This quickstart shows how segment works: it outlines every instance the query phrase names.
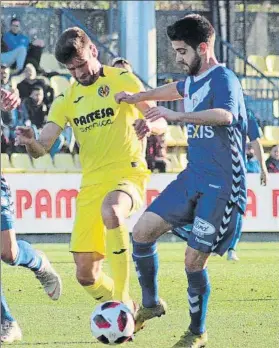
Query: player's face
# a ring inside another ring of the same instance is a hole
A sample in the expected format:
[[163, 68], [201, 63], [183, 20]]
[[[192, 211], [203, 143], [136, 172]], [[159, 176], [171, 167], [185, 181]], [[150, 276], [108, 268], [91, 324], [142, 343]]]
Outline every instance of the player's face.
[[279, 145], [274, 147], [273, 147], [271, 151], [271, 157], [272, 157], [277, 160], [279, 160]]
[[194, 50], [191, 46], [187, 45], [184, 41], [172, 41], [172, 46], [176, 53], [176, 62], [182, 65], [184, 70], [185, 70], [188, 75], [197, 75], [201, 67], [202, 63], [201, 57], [199, 55], [196, 50]]
[[72, 59], [66, 66], [69, 71], [74, 78], [81, 84], [85, 86], [88, 86], [92, 84], [96, 81], [98, 74], [100, 65], [97, 56], [98, 52], [95, 46], [89, 46], [83, 50], [82, 54]]

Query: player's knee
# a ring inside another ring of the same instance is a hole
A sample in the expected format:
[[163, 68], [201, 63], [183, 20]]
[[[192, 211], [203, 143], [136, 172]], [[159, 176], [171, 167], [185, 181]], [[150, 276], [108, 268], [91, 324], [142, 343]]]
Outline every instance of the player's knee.
[[141, 217], [137, 223], [135, 225], [132, 232], [133, 238], [136, 242], [143, 243], [147, 243], [152, 242], [156, 240], [153, 235], [152, 230], [149, 230], [144, 218]]
[[185, 268], [187, 272], [195, 272], [202, 271], [206, 265], [207, 261], [207, 256], [203, 253], [200, 252], [196, 250], [193, 252], [189, 252], [189, 250], [187, 250], [185, 254]]
[[2, 250], [1, 255], [1, 260], [2, 260], [6, 263], [7, 263], [11, 265], [16, 265], [17, 254], [18, 252], [17, 248], [7, 248], [9, 249]]
[[94, 285], [96, 282], [99, 276], [97, 272], [85, 272], [81, 270], [78, 269], [76, 273], [76, 278], [79, 284], [83, 286], [87, 286]]
[[142, 234], [142, 228], [140, 222], [138, 221], [135, 225], [132, 232], [133, 239], [138, 242], [144, 242], [146, 241], [141, 239], [145, 239], [143, 235]]
[[197, 272], [202, 270], [203, 268], [199, 265], [193, 260], [186, 260], [185, 258], [185, 268], [187, 272]]
[[109, 229], [117, 228], [119, 226], [124, 223], [124, 219], [123, 214], [119, 205], [115, 204], [114, 205], [104, 204], [102, 207], [102, 218], [105, 226]]

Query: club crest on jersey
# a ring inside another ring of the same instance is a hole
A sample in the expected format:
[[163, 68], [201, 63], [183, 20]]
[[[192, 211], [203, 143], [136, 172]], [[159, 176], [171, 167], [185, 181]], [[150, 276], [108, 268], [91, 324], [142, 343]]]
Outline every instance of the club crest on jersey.
[[109, 86], [105, 85], [103, 85], [99, 87], [98, 92], [99, 96], [103, 97], [107, 97], [108, 96], [110, 91]]

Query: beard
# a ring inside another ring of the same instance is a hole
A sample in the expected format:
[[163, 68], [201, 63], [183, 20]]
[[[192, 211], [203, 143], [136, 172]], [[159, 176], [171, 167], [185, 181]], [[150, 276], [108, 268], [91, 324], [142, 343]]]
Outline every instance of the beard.
[[188, 66], [189, 69], [188, 74], [192, 76], [195, 75], [197, 75], [200, 69], [202, 64], [201, 58], [195, 51], [195, 56], [192, 62]]
[[93, 84], [96, 80], [96, 75], [95, 74], [88, 77], [85, 79], [76, 79], [78, 82], [79, 83], [84, 86], [89, 86]]

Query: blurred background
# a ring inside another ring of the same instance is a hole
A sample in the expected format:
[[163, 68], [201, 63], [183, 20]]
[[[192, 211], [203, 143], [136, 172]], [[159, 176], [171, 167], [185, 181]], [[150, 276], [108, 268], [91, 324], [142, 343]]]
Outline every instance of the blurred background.
[[[173, 50], [166, 34], [166, 27], [187, 14], [195, 12], [204, 15], [212, 22], [217, 34], [216, 51], [218, 60], [237, 74], [243, 88], [247, 110], [254, 114], [262, 130], [261, 142], [264, 147], [266, 162], [271, 173], [279, 173], [279, 3], [274, 0], [239, 0], [235, 1], [223, 0], [202, 0], [198, 1], [2, 1], [1, 24], [1, 83], [4, 88], [18, 92], [23, 102], [18, 109], [10, 113], [2, 113], [3, 126], [1, 155], [2, 167], [6, 172], [43, 173], [80, 173], [79, 152], [71, 127], [67, 126], [51, 150], [50, 154], [34, 161], [25, 153], [25, 148], [14, 146], [14, 130], [17, 125], [31, 125], [38, 135], [46, 121], [48, 112], [54, 98], [60, 94], [74, 82], [68, 71], [55, 60], [54, 51], [57, 38], [68, 27], [79, 26], [87, 33], [98, 48], [100, 62], [111, 66], [115, 57], [122, 57], [130, 63], [130, 67], [143, 83], [147, 89], [170, 82], [185, 79], [184, 74], [176, 63]], [[187, 166], [187, 133], [184, 125], [169, 124], [166, 134], [162, 136], [150, 136], [147, 142], [146, 157], [148, 166], [153, 173], [178, 173]], [[269, 215], [273, 212], [273, 219], [279, 216], [277, 197], [269, 199], [276, 205], [266, 207]], [[175, 101], [161, 104], [176, 110], [182, 110], [182, 101]], [[276, 180], [272, 179], [275, 189], [264, 193], [272, 196], [276, 189]], [[274, 223], [273, 230], [279, 230], [278, 218]], [[258, 184], [252, 183], [251, 190], [255, 189]], [[257, 228], [254, 222], [249, 230]], [[262, 191], [256, 191], [257, 195], [262, 196]], [[251, 156], [248, 148], [246, 153]], [[256, 160], [253, 154], [252, 161]], [[168, 182], [164, 179], [164, 185]]]

